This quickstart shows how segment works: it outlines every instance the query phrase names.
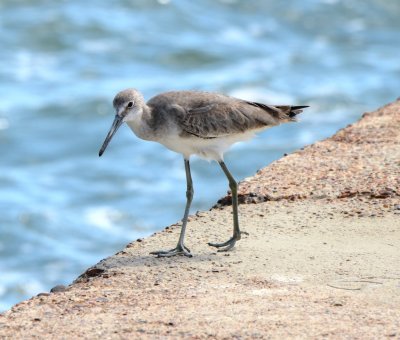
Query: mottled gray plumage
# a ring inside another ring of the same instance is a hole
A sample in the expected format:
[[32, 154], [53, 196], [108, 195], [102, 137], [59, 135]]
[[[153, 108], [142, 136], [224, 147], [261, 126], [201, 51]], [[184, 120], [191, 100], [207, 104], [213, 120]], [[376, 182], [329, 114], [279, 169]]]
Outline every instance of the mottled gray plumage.
[[183, 243], [186, 225], [193, 194], [192, 178], [190, 172], [189, 159], [191, 155], [196, 154], [203, 158], [214, 160], [218, 162], [228, 179], [232, 194], [234, 229], [233, 237], [224, 243], [208, 243], [222, 251], [230, 250], [241, 237], [238, 218], [237, 184], [223, 161], [223, 154], [230, 146], [236, 142], [248, 139], [256, 132], [269, 127], [296, 120], [295, 116], [308, 106], [270, 105], [247, 101], [215, 93], [195, 91], [173, 91], [160, 94], [150, 99], [146, 104], [140, 92], [134, 89], [128, 89], [116, 94], [113, 103], [116, 113], [113, 124], [98, 155], [102, 155], [112, 137], [121, 125], [125, 121], [138, 137], [147, 140], [157, 141], [172, 150], [182, 154], [184, 158], [187, 183], [187, 200], [181, 232], [177, 247], [168, 251], [158, 251], [152, 253], [161, 256], [171, 256], [179, 254], [191, 256], [189, 249]]

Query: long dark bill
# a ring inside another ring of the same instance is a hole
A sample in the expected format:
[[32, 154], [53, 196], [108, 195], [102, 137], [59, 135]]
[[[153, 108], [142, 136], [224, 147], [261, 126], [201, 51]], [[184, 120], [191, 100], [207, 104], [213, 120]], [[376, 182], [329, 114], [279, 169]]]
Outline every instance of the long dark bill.
[[122, 117], [116, 115], [111, 127], [100, 150], [99, 153], [99, 157], [102, 156], [102, 155], [107, 147], [112, 138], [117, 131], [120, 126], [122, 125], [123, 121]]

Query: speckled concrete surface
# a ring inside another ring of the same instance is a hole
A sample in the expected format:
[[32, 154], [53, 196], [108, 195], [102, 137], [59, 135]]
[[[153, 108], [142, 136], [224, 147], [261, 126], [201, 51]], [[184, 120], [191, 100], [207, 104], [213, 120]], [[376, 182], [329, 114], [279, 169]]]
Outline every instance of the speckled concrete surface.
[[45, 293], [17, 305], [0, 316], [0, 339], [52, 338], [56, 339], [215, 338], [302, 338], [363, 339], [400, 338], [400, 102], [395, 102], [373, 113], [366, 114], [361, 121], [339, 132], [331, 138], [306, 148], [275, 162], [241, 184], [241, 200], [249, 204], [240, 205], [240, 218], [243, 229], [249, 232], [231, 253], [216, 253], [205, 242], [226, 240], [231, 232], [231, 210], [228, 197], [223, 199], [215, 209], [192, 216], [188, 225], [187, 244], [194, 254], [193, 258], [181, 257], [158, 259], [149, 255], [150, 251], [174, 246], [179, 232], [179, 225], [174, 225], [146, 239], [131, 243], [122, 251], [91, 268], [66, 289], [55, 293]]

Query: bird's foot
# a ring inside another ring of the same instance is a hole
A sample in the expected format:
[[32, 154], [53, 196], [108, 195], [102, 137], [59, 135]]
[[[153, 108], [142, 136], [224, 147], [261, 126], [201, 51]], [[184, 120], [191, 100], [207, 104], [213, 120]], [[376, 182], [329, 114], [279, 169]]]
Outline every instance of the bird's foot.
[[220, 248], [219, 250], [218, 248], [218, 252], [223, 252], [231, 250], [235, 245], [237, 241], [241, 239], [241, 234], [245, 234], [248, 235], [248, 233], [246, 232], [239, 232], [239, 234], [233, 235], [234, 236], [227, 241], [222, 243], [213, 243], [209, 242], [208, 245], [213, 247]]
[[190, 257], [194, 256], [190, 253], [190, 249], [183, 245], [178, 244], [174, 249], [168, 250], [166, 251], [162, 250], [158, 251], [150, 252], [151, 255], [155, 255], [158, 257], [170, 257], [174, 256], [179, 255]]

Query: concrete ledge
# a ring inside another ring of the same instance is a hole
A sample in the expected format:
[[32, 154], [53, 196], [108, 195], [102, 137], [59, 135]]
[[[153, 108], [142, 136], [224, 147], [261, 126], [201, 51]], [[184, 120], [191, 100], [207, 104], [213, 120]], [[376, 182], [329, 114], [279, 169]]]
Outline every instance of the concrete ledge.
[[191, 258], [158, 259], [149, 255], [149, 251], [172, 247], [178, 238], [179, 226], [174, 225], [146, 239], [128, 244], [124, 250], [89, 269], [64, 291], [43, 294], [18, 304], [0, 316], [0, 338], [11, 339], [46, 338], [100, 338], [104, 339], [165, 338], [322, 338], [350, 338], [371, 339], [391, 337], [400, 339], [400, 100], [373, 112], [365, 114], [360, 121], [340, 131], [332, 137], [278, 160], [241, 184], [241, 202], [240, 215], [243, 230], [250, 232], [231, 253], [215, 253], [205, 242], [226, 240], [231, 232], [231, 210], [229, 197], [223, 198], [213, 210], [192, 216], [188, 225], [187, 244], [195, 255]]

